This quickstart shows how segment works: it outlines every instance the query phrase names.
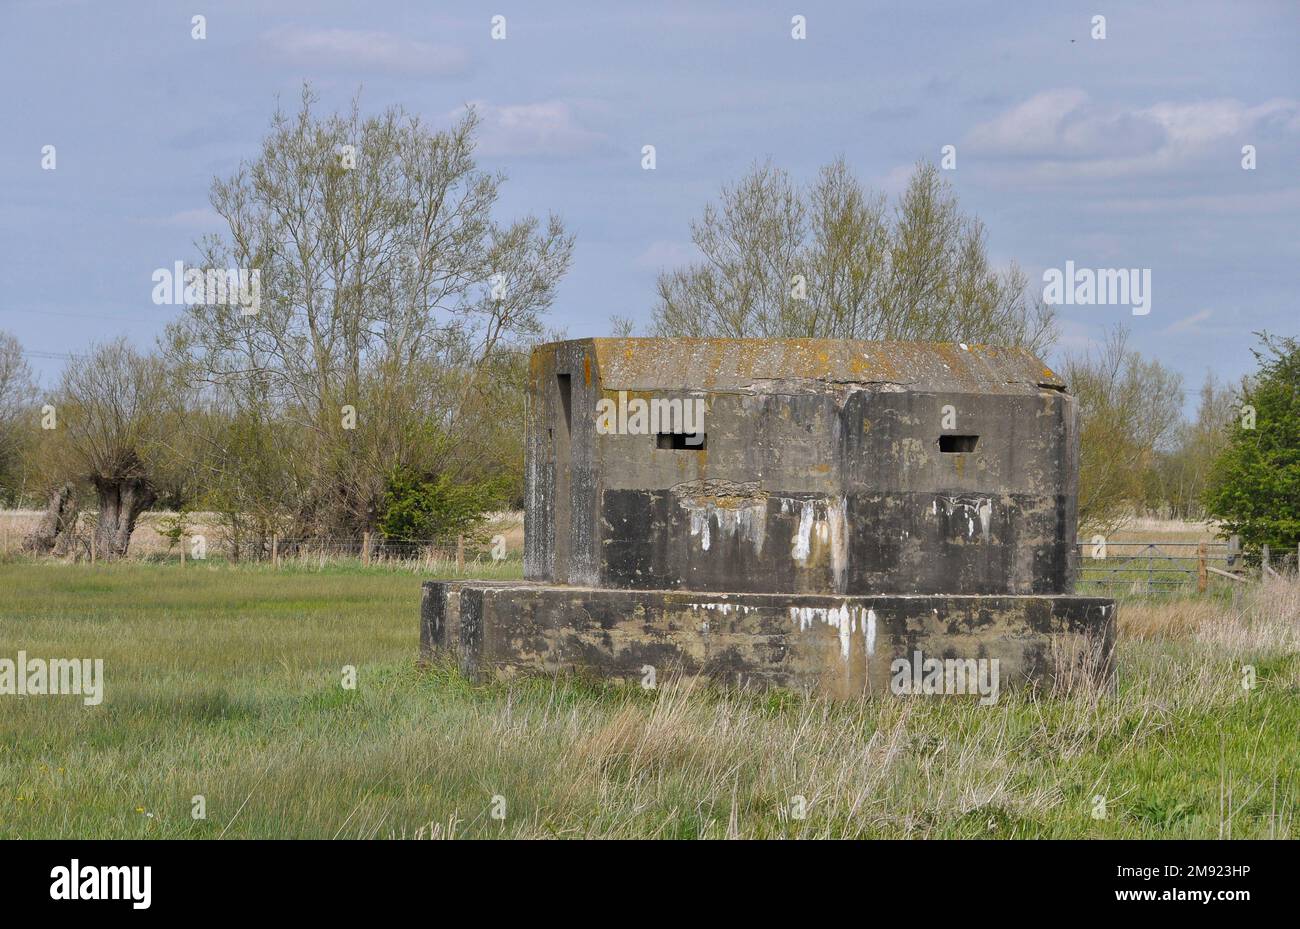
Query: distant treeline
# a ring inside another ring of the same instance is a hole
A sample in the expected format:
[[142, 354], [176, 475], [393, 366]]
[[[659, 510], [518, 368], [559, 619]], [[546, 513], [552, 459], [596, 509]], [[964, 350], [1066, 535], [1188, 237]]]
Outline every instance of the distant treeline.
[[[528, 351], [550, 334], [545, 322], [575, 245], [558, 217], [498, 220], [497, 201], [505, 177], [478, 169], [473, 156], [478, 119], [472, 108], [455, 126], [434, 131], [398, 107], [364, 118], [355, 102], [349, 112], [319, 116], [306, 86], [296, 113], [276, 112], [259, 153], [211, 186], [210, 203], [227, 228], [194, 244], [195, 260], [157, 274], [154, 299], [184, 304], [155, 346], [139, 350], [122, 339], [92, 346], [49, 390], [37, 391], [17, 339], [0, 332], [0, 501], [46, 511], [25, 547], [36, 554], [66, 551], [72, 526], [89, 525], [102, 558], [125, 554], [137, 517], [150, 507], [216, 513], [229, 543], [264, 548], [272, 537], [438, 539], [473, 533], [486, 511], [522, 504], [524, 417]], [[1048, 359], [1057, 336], [1056, 317], [1017, 266], [991, 266], [982, 222], [964, 213], [934, 165], [919, 164], [896, 203], [863, 187], [842, 159], [831, 163], [804, 189], [771, 164], [760, 164], [705, 209], [690, 230], [700, 260], [659, 274], [649, 334], [660, 336], [928, 340], [1022, 346]], [[1081, 530], [1105, 532], [1134, 510], [1186, 518], [1213, 516], [1251, 541], [1293, 548], [1300, 533], [1300, 439], [1296, 340], [1262, 338], [1257, 375], [1237, 385], [1206, 378], [1195, 417], [1183, 418], [1184, 387], [1177, 373], [1131, 350], [1118, 329], [1096, 351], [1064, 359], [1060, 367], [1081, 409]], [[614, 334], [630, 334], [632, 323], [614, 316]]]

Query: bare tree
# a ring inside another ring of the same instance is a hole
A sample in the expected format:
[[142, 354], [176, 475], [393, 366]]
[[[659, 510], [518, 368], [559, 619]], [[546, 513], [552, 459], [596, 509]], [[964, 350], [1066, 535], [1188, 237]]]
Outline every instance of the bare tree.
[[1161, 514], [1171, 518], [1194, 519], [1202, 515], [1201, 501], [1216, 458], [1229, 441], [1231, 421], [1236, 419], [1244, 384], [1221, 384], [1212, 372], [1208, 372], [1199, 393], [1198, 409], [1194, 420], [1181, 423], [1176, 430], [1173, 449], [1159, 456], [1158, 463], [1151, 476], [1146, 502], [1148, 508], [1159, 508]]
[[[35, 459], [32, 453], [41, 433], [34, 420], [39, 416], [32, 403], [37, 394], [30, 367], [24, 359], [20, 342], [9, 333], [0, 332], [0, 490], [6, 497], [26, 490], [27, 472], [35, 471], [32, 492], [46, 494], [46, 511], [22, 541], [22, 550], [43, 555], [55, 551], [69, 537], [67, 532], [76, 522], [78, 511], [74, 486], [60, 475], [47, 473], [47, 468], [31, 466]], [[17, 486], [20, 471], [23, 475], [21, 487]]]
[[1026, 275], [1015, 265], [1001, 271], [990, 266], [983, 224], [961, 213], [954, 194], [933, 165], [920, 162], [892, 212], [883, 195], [865, 190], [842, 159], [825, 166], [808, 190], [799, 190], [785, 172], [768, 164], [757, 166], [735, 186], [723, 187], [719, 204], [707, 204], [700, 219], [691, 224], [692, 237], [703, 261], [659, 275], [653, 329], [665, 336], [812, 337], [985, 342], [1044, 350], [1055, 340], [1054, 313], [1042, 300], [1028, 292]]
[[1145, 478], [1154, 467], [1157, 454], [1171, 446], [1182, 421], [1183, 388], [1180, 375], [1128, 348], [1128, 331], [1116, 327], [1098, 349], [1066, 360], [1063, 374], [1080, 407], [1080, 481], [1078, 514], [1080, 531], [1107, 533], [1114, 530], [1143, 498]]
[[[156, 469], [167, 427], [169, 400], [167, 375], [158, 357], [140, 354], [122, 338], [94, 348], [86, 359], [67, 365], [53, 400], [59, 423], [48, 440], [53, 452], [46, 460], [57, 462], [51, 476], [68, 475], [92, 487], [98, 503], [95, 539], [100, 556], [110, 559], [125, 556], [137, 519], [156, 499]], [[58, 503], [63, 514], [58, 521], [67, 527], [68, 493]]]
[[316, 117], [311, 89], [305, 87], [297, 114], [276, 113], [258, 157], [212, 187], [211, 200], [229, 232], [201, 243], [205, 267], [256, 269], [261, 275], [261, 305], [254, 315], [228, 304], [196, 303], [169, 332], [170, 354], [188, 367], [189, 376], [220, 391], [247, 422], [282, 429], [279, 439], [299, 438], [313, 478], [294, 518], [321, 531], [357, 531], [373, 523], [387, 473], [433, 443], [430, 428], [444, 436], [472, 431], [471, 400], [485, 388], [479, 379], [500, 351], [536, 333], [570, 259], [573, 241], [554, 216], [544, 224], [530, 216], [502, 226], [492, 216], [504, 177], [476, 169], [473, 156], [477, 118], [472, 110], [447, 131], [433, 131], [398, 107], [364, 119], [355, 100], [349, 113]]

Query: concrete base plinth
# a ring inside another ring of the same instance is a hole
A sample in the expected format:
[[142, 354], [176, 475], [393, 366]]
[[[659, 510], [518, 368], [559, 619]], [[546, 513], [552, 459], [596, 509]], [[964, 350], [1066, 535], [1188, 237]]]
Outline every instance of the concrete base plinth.
[[[1092, 675], [1107, 672], [1115, 631], [1115, 606], [1110, 599], [1066, 595], [913, 595], [845, 596], [604, 589], [517, 582], [431, 581], [423, 584], [421, 639], [422, 655], [452, 654], [466, 674], [478, 678], [536, 672], [571, 671], [608, 679], [643, 682], [650, 667], [659, 682], [678, 674], [702, 674], [731, 685], [809, 690], [837, 698], [891, 692], [891, 681], [898, 681], [898, 661], [996, 659], [1001, 688], [1046, 681], [1070, 665]], [[915, 680], [920, 683], [924, 669], [916, 667]]]

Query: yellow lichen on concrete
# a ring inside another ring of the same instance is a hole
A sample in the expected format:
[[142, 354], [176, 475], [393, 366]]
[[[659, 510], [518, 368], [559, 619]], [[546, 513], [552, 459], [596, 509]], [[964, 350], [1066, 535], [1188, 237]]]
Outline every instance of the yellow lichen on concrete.
[[662, 388], [689, 386], [704, 390], [753, 388], [757, 381], [800, 381], [834, 383], [889, 383], [975, 392], [1006, 392], [1008, 387], [1061, 386], [1049, 369], [1023, 349], [949, 343], [881, 342], [823, 339], [593, 339], [599, 377], [610, 387]]

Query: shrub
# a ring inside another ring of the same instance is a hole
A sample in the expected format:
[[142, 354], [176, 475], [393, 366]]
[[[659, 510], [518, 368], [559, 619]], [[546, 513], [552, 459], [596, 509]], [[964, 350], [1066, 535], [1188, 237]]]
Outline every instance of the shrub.
[[404, 542], [425, 541], [443, 542], [462, 534], [473, 536], [483, 523], [488, 512], [500, 506], [507, 492], [502, 478], [492, 478], [478, 482], [458, 483], [446, 472], [433, 476], [419, 475], [409, 471], [398, 470], [389, 475], [384, 502], [384, 512], [379, 528], [387, 540]]

